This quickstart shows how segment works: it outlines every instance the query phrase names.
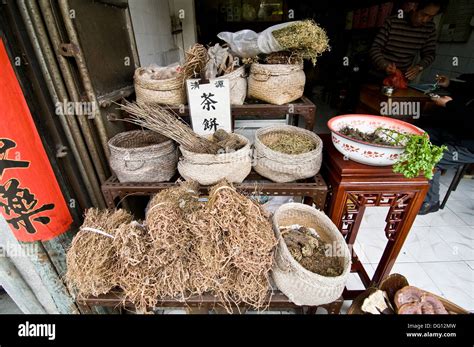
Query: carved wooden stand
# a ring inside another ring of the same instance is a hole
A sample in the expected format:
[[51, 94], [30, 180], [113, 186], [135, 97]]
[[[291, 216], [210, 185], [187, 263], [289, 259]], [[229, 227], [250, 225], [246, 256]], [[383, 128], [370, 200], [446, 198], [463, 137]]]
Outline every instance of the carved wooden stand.
[[[377, 167], [360, 164], [350, 160], [345, 160], [342, 154], [337, 151], [333, 145], [329, 135], [323, 136], [324, 148], [324, 155], [322, 173], [328, 184], [331, 197], [327, 210], [329, 216], [343, 234], [353, 254], [352, 272], [356, 272], [366, 288], [372, 285], [378, 285], [390, 272], [420, 208], [429, 187], [428, 180], [421, 176], [413, 179], [406, 179], [402, 175], [393, 173], [391, 166], [385, 167]], [[389, 206], [389, 211], [386, 218], [385, 234], [388, 240], [383, 254], [372, 279], [368, 275], [353, 248], [365, 209], [369, 206]], [[343, 295], [344, 299], [353, 299], [364, 290], [346, 290]]]

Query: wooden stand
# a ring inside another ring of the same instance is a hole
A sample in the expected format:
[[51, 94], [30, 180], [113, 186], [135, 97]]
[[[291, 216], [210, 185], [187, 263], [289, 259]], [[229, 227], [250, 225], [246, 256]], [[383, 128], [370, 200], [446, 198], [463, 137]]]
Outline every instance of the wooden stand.
[[[294, 196], [303, 197], [303, 202], [310, 205], [314, 203], [316, 207], [322, 210], [324, 209], [327, 195], [327, 186], [320, 174], [310, 179], [287, 183], [275, 183], [265, 179], [252, 171], [243, 183], [233, 185], [239, 191], [245, 192], [249, 194], [257, 193], [257, 195], [280, 196]], [[176, 181], [181, 177], [177, 176], [170, 182], [156, 183], [123, 183], [119, 182], [116, 176], [111, 176], [102, 186], [102, 190], [108, 208], [117, 208], [120, 202], [128, 196], [150, 196], [162, 190], [176, 186]], [[204, 195], [208, 194], [208, 187], [202, 185], [199, 191]]]
[[[428, 180], [421, 176], [413, 179], [406, 179], [402, 175], [393, 173], [391, 166], [381, 167], [364, 165], [350, 160], [345, 160], [342, 154], [338, 152], [332, 143], [330, 135], [320, 135], [324, 143], [323, 176], [328, 181], [331, 199], [326, 212], [342, 233], [353, 253], [352, 271], [358, 274], [366, 288], [373, 285], [378, 285], [390, 272], [421, 206], [429, 187]], [[365, 209], [369, 206], [386, 206], [390, 208], [386, 218], [385, 234], [388, 240], [386, 247], [372, 279], [368, 275], [353, 248]], [[364, 291], [346, 289], [343, 295], [344, 299], [353, 299]]]
[[[172, 298], [163, 300], [157, 303], [156, 307], [181, 307], [186, 308], [195, 313], [206, 313], [211, 310], [216, 309], [222, 312], [222, 307], [216, 297], [210, 294], [208, 295], [196, 296], [189, 298], [184, 303]], [[318, 307], [324, 308], [330, 314], [339, 314], [342, 305], [344, 301], [342, 297], [331, 303], [317, 307], [311, 306], [298, 306], [289, 301], [287, 297], [279, 291], [275, 291], [272, 296], [268, 304], [268, 308], [279, 309], [295, 309], [298, 313], [311, 314], [315, 314]], [[119, 291], [115, 291], [96, 297], [90, 297], [86, 299], [79, 299], [78, 302], [81, 305], [94, 306], [113, 307], [122, 306], [133, 311], [135, 308], [131, 302], [123, 300], [123, 293]], [[239, 308], [247, 308], [246, 304], [242, 304]]]
[[[250, 194], [253, 193], [271, 196], [297, 196], [303, 198], [303, 202], [310, 205], [314, 203], [317, 208], [323, 210], [325, 206], [327, 194], [327, 186], [320, 174], [310, 179], [288, 183], [275, 183], [265, 179], [252, 171], [245, 181], [239, 184], [234, 184], [236, 189]], [[175, 177], [172, 182], [156, 183], [120, 183], [114, 175], [101, 186], [108, 208], [116, 208], [123, 199], [130, 195], [137, 195], [148, 196], [168, 188], [174, 187], [179, 177]], [[205, 296], [193, 297], [182, 303], [173, 298], [159, 302], [157, 307], [197, 307], [204, 311], [220, 306], [216, 298], [212, 295], [203, 295]], [[123, 294], [119, 291], [96, 297], [92, 297], [78, 301], [80, 305], [118, 306], [122, 304], [126, 307], [133, 308], [132, 304], [128, 302], [123, 302]], [[269, 308], [285, 308], [298, 309], [300, 313], [306, 313], [311, 314], [316, 313], [317, 307], [307, 306], [303, 307], [294, 305], [286, 296], [279, 291], [275, 291], [269, 302]], [[338, 314], [343, 302], [342, 297], [329, 304], [319, 306], [326, 309], [329, 314]], [[205, 196], [208, 192], [208, 187], [202, 186], [199, 191]]]
[[[293, 116], [299, 116], [303, 117], [305, 121], [305, 128], [311, 131], [313, 131], [315, 123], [316, 105], [304, 95], [301, 99], [297, 100], [292, 103], [281, 105], [266, 104], [257, 100], [246, 100], [245, 104], [241, 105], [233, 105], [231, 109], [233, 120], [238, 119], [252, 118], [259, 119], [270, 119], [279, 116], [286, 116], [287, 114]], [[183, 107], [178, 106], [170, 107], [170, 109], [187, 121], [189, 117], [189, 108], [187, 105]], [[293, 120], [293, 124], [297, 126], [297, 120], [296, 117]]]

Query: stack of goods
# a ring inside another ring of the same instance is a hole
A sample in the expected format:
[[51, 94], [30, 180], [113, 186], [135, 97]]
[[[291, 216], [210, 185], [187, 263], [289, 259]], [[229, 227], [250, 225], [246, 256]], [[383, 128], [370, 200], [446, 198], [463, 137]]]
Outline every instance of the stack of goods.
[[231, 105], [242, 105], [245, 101], [247, 90], [247, 80], [245, 74], [245, 66], [239, 66], [239, 58], [232, 56], [228, 48], [221, 47], [218, 43], [208, 49], [208, 57], [209, 59], [206, 66], [206, 72], [205, 74], [207, 79], [228, 79], [230, 84], [230, 97]]
[[258, 129], [255, 135], [254, 168], [261, 176], [268, 178], [275, 182], [289, 182], [315, 176], [320, 170], [322, 159], [322, 141], [317, 135], [310, 131], [292, 126], [271, 126]]
[[382, 281], [379, 288], [371, 287], [354, 300], [348, 311], [349, 314], [467, 314], [468, 312], [460, 307], [445, 299], [413, 286], [410, 286], [406, 278], [399, 274], [393, 274]]
[[[233, 52], [243, 58], [249, 58], [252, 62], [248, 83], [248, 96], [278, 105], [291, 102], [298, 99], [303, 95], [305, 82], [305, 75], [303, 71], [303, 60], [308, 59], [315, 65], [318, 57], [329, 48], [326, 32], [312, 20], [305, 20], [275, 25], [258, 34], [249, 30], [244, 30], [234, 33], [223, 32], [217, 36], [229, 44]], [[262, 54], [271, 55], [263, 58], [263, 63], [258, 63], [255, 57]], [[276, 52], [279, 54], [271, 56]]]
[[178, 156], [178, 150], [174, 142], [160, 134], [150, 131], [145, 131], [138, 130], [119, 133], [107, 142], [110, 149], [110, 165], [120, 182], [160, 182], [169, 181], [175, 174], [177, 166]]
[[278, 288], [293, 302], [298, 305], [321, 305], [329, 303], [339, 298], [343, 291], [351, 268], [351, 256], [347, 244], [337, 228], [325, 214], [309, 206], [298, 203], [288, 203], [278, 208], [273, 217], [274, 230], [279, 241], [275, 256], [275, 260], [272, 271], [272, 276]]
[[187, 180], [194, 180], [203, 185], [211, 185], [225, 179], [233, 183], [241, 183], [251, 171], [251, 150], [249, 142], [245, 137], [237, 134], [228, 134], [220, 130], [210, 139], [198, 135], [176, 115], [159, 106], [142, 105], [137, 103], [127, 103], [121, 108], [132, 116], [127, 121], [161, 134], [179, 143], [181, 152], [183, 156], [178, 164], [178, 171]]
[[153, 65], [136, 69], [134, 77], [134, 82], [137, 102], [141, 104], [154, 105], [162, 104], [175, 105], [185, 104], [186, 100], [185, 87], [185, 83], [186, 79], [198, 76], [205, 65], [207, 61], [207, 51], [205, 47], [199, 44], [195, 44], [186, 54], [186, 62], [181, 66], [174, 64], [164, 67]]
[[[245, 304], [257, 309], [265, 309], [269, 301], [269, 278], [276, 241], [271, 224], [261, 207], [255, 202], [237, 192], [229, 183], [223, 181], [210, 189], [208, 203], [199, 202], [196, 183], [187, 182], [178, 187], [162, 191], [151, 199], [146, 216], [146, 226], [127, 220], [112, 225], [92, 224], [98, 229], [107, 231], [107, 235], [82, 231], [75, 237], [72, 248], [68, 253], [68, 285], [81, 297], [104, 293], [118, 285], [124, 292], [124, 300], [130, 301], [142, 312], [154, 307], [160, 299], [171, 298], [184, 301], [191, 296], [210, 293], [218, 297], [228, 312], [233, 312], [234, 305]], [[97, 242], [107, 243], [107, 252], [98, 251]], [[94, 236], [96, 242], [85, 242], [81, 239]], [[97, 283], [105, 273], [107, 277], [106, 283]], [[104, 266], [98, 264], [107, 264], [107, 273]]]
[[77, 293], [78, 298], [86, 298], [91, 295], [96, 296], [106, 293], [118, 285], [118, 280], [116, 274], [119, 266], [117, 253], [114, 244], [114, 239], [118, 229], [123, 225], [128, 225], [133, 219], [132, 215], [123, 210], [111, 211], [100, 211], [96, 209], [90, 209], [86, 212], [84, 221], [82, 226], [72, 241], [71, 246], [67, 253], [67, 272], [65, 278], [71, 293]]

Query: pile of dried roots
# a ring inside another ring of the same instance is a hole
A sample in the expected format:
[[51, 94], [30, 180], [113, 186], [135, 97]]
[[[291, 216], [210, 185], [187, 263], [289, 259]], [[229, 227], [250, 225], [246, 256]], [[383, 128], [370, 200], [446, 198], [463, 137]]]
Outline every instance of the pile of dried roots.
[[119, 228], [129, 224], [132, 220], [132, 216], [127, 212], [123, 210], [111, 211], [106, 210], [102, 211], [93, 208], [86, 211], [84, 222], [81, 228], [72, 241], [71, 246], [67, 253], [67, 271], [65, 277], [66, 282], [70, 291], [80, 297], [96, 296], [108, 292], [117, 285], [117, 273], [118, 267], [117, 254], [114, 244], [114, 238]]
[[[156, 305], [159, 300], [170, 297], [184, 301], [190, 296], [211, 293], [218, 297], [228, 312], [232, 312], [236, 304], [244, 303], [256, 309], [265, 309], [269, 298], [269, 272], [271, 268], [276, 240], [268, 217], [257, 203], [239, 193], [228, 182], [222, 182], [211, 188], [208, 202], [200, 202], [197, 184], [185, 181], [180, 186], [162, 191], [151, 199], [146, 215], [146, 226], [131, 221], [129, 216], [111, 226], [100, 223], [91, 223], [86, 217], [87, 225], [106, 231], [113, 238], [92, 232], [80, 231], [68, 253], [68, 281], [85, 296], [103, 294], [117, 285], [124, 290], [124, 300], [132, 302], [141, 313]], [[102, 215], [112, 218], [115, 214], [105, 211]]]

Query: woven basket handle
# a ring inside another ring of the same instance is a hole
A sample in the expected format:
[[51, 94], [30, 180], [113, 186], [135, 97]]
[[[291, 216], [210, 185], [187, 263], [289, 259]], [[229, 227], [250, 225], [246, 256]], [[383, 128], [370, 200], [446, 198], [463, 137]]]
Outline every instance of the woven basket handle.
[[[271, 76], [271, 74], [259, 73], [251, 73], [250, 78], [251, 76], [254, 80], [264, 82], [268, 81]], [[261, 77], [256, 77], [258, 76], [263, 76]]]
[[135, 171], [140, 169], [145, 165], [145, 161], [143, 160], [126, 160], [124, 161], [125, 165], [125, 168], [129, 171]]

